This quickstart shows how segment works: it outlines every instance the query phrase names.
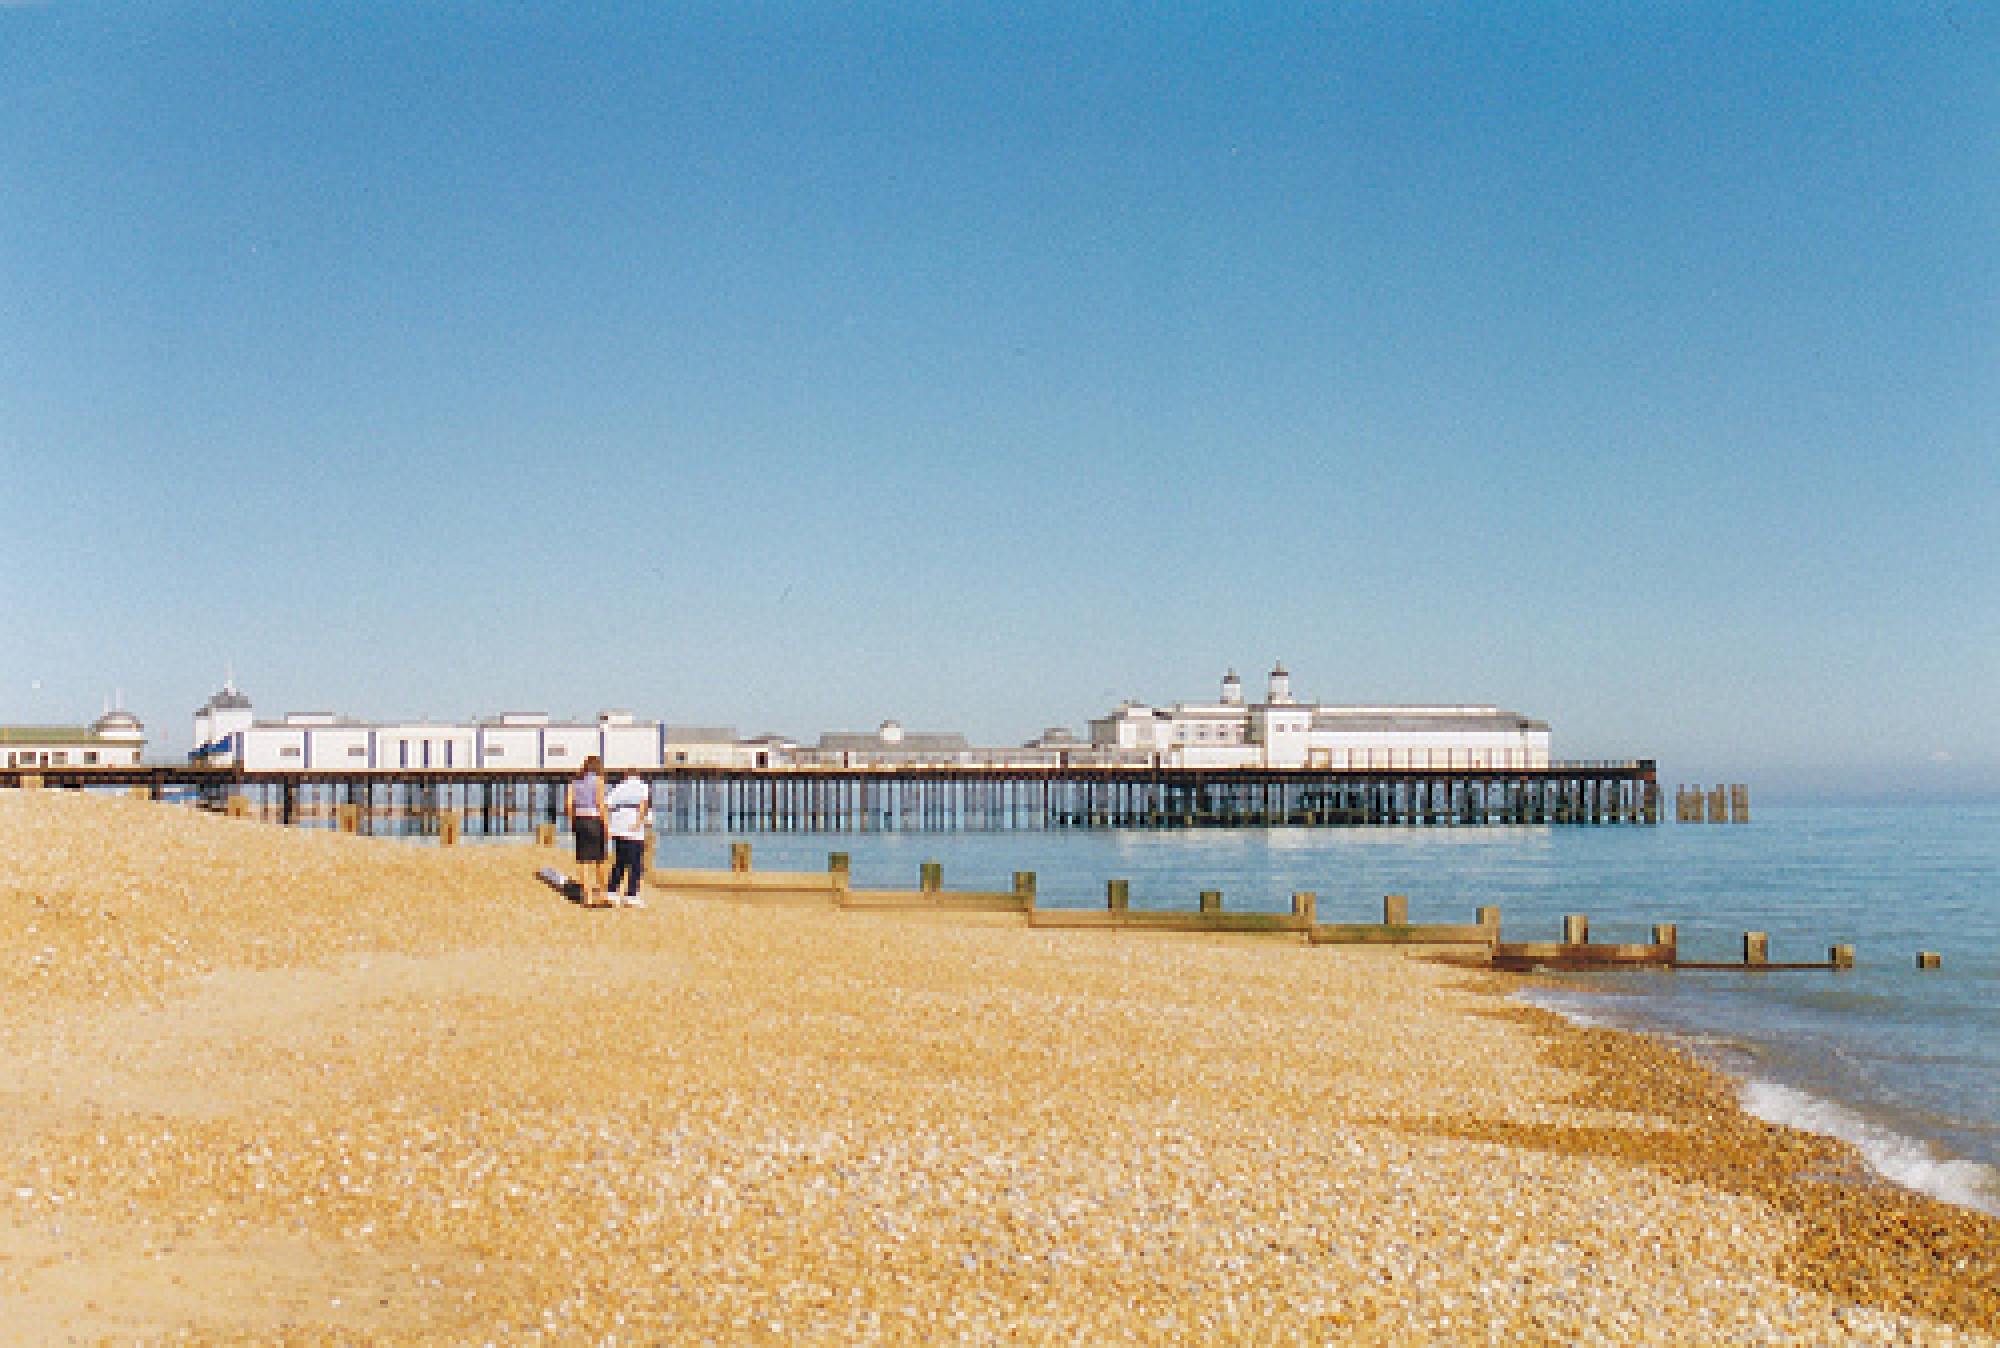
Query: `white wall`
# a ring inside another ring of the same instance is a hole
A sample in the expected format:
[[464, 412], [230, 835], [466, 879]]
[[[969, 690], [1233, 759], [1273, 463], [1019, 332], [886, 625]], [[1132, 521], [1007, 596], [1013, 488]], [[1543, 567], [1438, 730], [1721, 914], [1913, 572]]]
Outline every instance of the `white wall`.
[[476, 733], [473, 727], [422, 723], [378, 726], [374, 731], [375, 766], [378, 770], [399, 771], [457, 771], [473, 769], [479, 765], [475, 750]]
[[602, 727], [602, 756], [608, 773], [614, 773], [623, 768], [656, 768], [661, 766], [661, 727], [656, 723], [625, 724], [609, 723]]
[[311, 770], [321, 772], [358, 771], [373, 767], [372, 730], [363, 725], [306, 726], [306, 764]]
[[537, 725], [488, 725], [480, 728], [481, 767], [492, 769], [532, 769], [541, 767], [541, 749], [544, 727]]
[[602, 754], [598, 728], [594, 726], [552, 725], [545, 729], [543, 767], [554, 770], [578, 771], [587, 755]]

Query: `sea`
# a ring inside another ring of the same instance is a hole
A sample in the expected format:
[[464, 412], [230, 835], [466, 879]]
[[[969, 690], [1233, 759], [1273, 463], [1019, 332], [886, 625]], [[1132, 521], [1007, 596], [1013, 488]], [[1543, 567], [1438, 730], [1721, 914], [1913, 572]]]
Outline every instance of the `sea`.
[[[1477, 906], [1499, 905], [1505, 940], [1559, 940], [1565, 914], [1587, 915], [1592, 941], [1648, 941], [1653, 923], [1677, 923], [1683, 959], [1740, 961], [1745, 931], [1768, 933], [1771, 961], [1824, 961], [1835, 943], [1856, 947], [1852, 971], [1653, 971], [1569, 977], [1518, 994], [1577, 1022], [1665, 1034], [1736, 1078], [1747, 1110], [1771, 1121], [1848, 1140], [1884, 1178], [1956, 1204], [2000, 1215], [2000, 805], [1759, 806], [1748, 823], [1632, 825], [942, 833], [661, 834], [655, 864], [666, 867], [727, 867], [731, 841], [750, 841], [756, 870], [825, 870], [831, 852], [847, 852], [857, 887], [917, 887], [923, 863], [940, 863], [946, 889], [1011, 889], [1014, 871], [1036, 872], [1039, 904], [1101, 907], [1109, 879], [1128, 880], [1134, 908], [1195, 909], [1201, 890], [1220, 890], [1227, 910], [1288, 911], [1292, 892], [1314, 891], [1321, 921], [1379, 921], [1383, 895], [1407, 894], [1413, 922], [1470, 922]], [[1919, 969], [1917, 954], [1939, 954], [1940, 968]]]

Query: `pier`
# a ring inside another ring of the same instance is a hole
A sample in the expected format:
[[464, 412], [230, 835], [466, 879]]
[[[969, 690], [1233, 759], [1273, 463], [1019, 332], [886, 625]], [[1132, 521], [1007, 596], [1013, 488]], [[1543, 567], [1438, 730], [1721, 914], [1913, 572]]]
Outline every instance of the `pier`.
[[[681, 766], [639, 772], [652, 785], [656, 824], [663, 833], [945, 832], [1030, 830], [1392, 826], [1425, 827], [1658, 824], [1663, 806], [1653, 760], [1558, 764], [1536, 769], [1353, 770], [1080, 766], [784, 767], [754, 770]], [[286, 824], [351, 821], [357, 831], [434, 832], [447, 813], [471, 836], [532, 833], [538, 824], [560, 820], [569, 773], [540, 770], [482, 771], [262, 772], [180, 765], [0, 770], [0, 787], [134, 788], [160, 799], [186, 795], [213, 809], [230, 807]]]

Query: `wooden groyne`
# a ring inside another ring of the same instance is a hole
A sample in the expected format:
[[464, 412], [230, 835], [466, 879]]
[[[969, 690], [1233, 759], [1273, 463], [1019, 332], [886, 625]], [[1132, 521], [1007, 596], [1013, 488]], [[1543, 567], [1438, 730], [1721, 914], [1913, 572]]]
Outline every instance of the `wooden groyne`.
[[915, 890], [852, 887], [848, 854], [832, 853], [826, 872], [759, 872], [752, 869], [750, 843], [733, 843], [730, 869], [652, 870], [648, 883], [667, 894], [759, 904], [796, 905], [998, 922], [1049, 930], [1199, 934], [1268, 938], [1303, 945], [1385, 945], [1463, 965], [1517, 972], [1655, 970], [1839, 971], [1854, 967], [1854, 947], [1834, 945], [1824, 961], [1772, 962], [1766, 933], [1746, 932], [1740, 963], [1681, 959], [1676, 925], [1656, 924], [1648, 943], [1592, 943], [1587, 916], [1566, 916], [1560, 941], [1504, 942], [1498, 906], [1480, 906], [1470, 923], [1413, 923], [1407, 895], [1385, 895], [1380, 922], [1322, 922], [1315, 892], [1293, 892], [1287, 912], [1227, 910], [1220, 890], [1200, 891], [1193, 909], [1132, 908], [1129, 880], [1109, 879], [1102, 908], [1040, 907], [1035, 872], [1015, 872], [1011, 890], [959, 891], [945, 889], [939, 863], [923, 863]]
[[1676, 924], [1655, 924], [1647, 943], [1594, 943], [1590, 940], [1587, 915], [1571, 915], [1564, 917], [1562, 940], [1551, 942], [1495, 942], [1490, 963], [1497, 969], [1521, 972], [1540, 970], [1581, 972], [1656, 969], [1675, 971], [1839, 971], [1854, 968], [1855, 952], [1853, 945], [1839, 944], [1830, 947], [1825, 961], [1771, 961], [1767, 932], [1744, 932], [1741, 961], [1709, 961], [1681, 959]]
[[[1394, 826], [1419, 827], [1658, 824], [1662, 807], [1655, 762], [1564, 763], [1535, 769], [1334, 770], [1071, 766], [721, 769], [685, 766], [648, 770], [658, 827], [667, 833], [753, 833]], [[285, 823], [332, 822], [350, 808], [361, 832], [433, 832], [440, 812], [455, 811], [468, 835], [524, 834], [560, 818], [567, 773], [542, 771], [245, 772], [229, 768], [158, 766], [0, 771], [0, 788], [29, 784], [70, 788], [136, 787], [158, 798], [185, 794], [219, 810], [235, 797], [255, 816]]]

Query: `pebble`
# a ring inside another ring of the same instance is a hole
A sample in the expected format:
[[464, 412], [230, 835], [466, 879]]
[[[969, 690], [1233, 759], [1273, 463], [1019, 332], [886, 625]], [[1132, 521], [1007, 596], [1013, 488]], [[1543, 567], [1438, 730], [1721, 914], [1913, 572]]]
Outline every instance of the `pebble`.
[[583, 914], [533, 879], [553, 849], [425, 845], [293, 830], [134, 800], [0, 791], [0, 1175], [18, 1177], [0, 1228], [0, 1296], [28, 1337], [405, 1342], [960, 1342], [1996, 1342], [2000, 1319], [2000, 1223], [1873, 1183], [1840, 1145], [1761, 1124], [1737, 1110], [1729, 1083], [1650, 1039], [1573, 1028], [1500, 997], [1513, 983], [1379, 951], [1113, 938], [655, 897], [643, 913]]

